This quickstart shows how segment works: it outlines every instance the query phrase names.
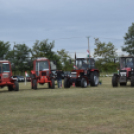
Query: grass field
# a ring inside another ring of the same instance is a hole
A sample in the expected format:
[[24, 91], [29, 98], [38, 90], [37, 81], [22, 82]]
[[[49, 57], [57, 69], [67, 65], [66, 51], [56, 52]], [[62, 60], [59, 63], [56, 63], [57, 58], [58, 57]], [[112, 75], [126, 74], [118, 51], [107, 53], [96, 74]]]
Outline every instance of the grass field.
[[92, 134], [130, 134], [134, 133], [134, 88], [131, 88], [129, 82], [126, 87], [122, 87], [114, 88], [111, 85], [111, 76], [102, 78], [102, 84], [97, 87], [79, 88], [72, 87], [68, 89], [58, 89], [56, 85], [56, 89], [47, 89], [47, 86], [39, 86], [37, 90], [32, 90], [29, 82], [26, 86], [23, 82], [19, 84], [20, 88], [20, 92], [8, 92], [6, 87], [0, 90], [0, 134], [77, 134], [87, 134], [85, 133]]

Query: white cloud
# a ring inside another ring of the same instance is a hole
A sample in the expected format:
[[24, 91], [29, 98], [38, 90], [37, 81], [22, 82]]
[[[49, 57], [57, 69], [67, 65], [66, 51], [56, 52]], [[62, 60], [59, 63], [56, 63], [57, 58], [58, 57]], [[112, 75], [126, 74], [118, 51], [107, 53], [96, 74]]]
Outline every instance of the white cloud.
[[1, 6], [0, 11], [0, 16], [1, 20], [0, 25], [0, 34], [1, 40], [10, 41], [13, 45], [13, 42], [19, 43], [24, 42], [30, 46], [32, 46], [37, 39], [42, 40], [44, 39], [55, 40], [55, 50], [65, 49], [71, 53], [78, 52], [78, 54], [84, 56], [87, 49], [87, 36], [90, 36], [90, 44], [91, 54], [94, 50], [94, 37], [99, 38], [101, 42], [111, 42], [115, 45], [117, 49], [120, 49], [124, 42], [123, 38], [128, 28], [132, 23], [134, 18], [132, 13], [134, 12], [134, 7], [133, 9], [134, 1], [132, 0], [99, 0], [41, 0], [37, 0], [39, 1], [33, 0], [1, 0], [0, 3]]

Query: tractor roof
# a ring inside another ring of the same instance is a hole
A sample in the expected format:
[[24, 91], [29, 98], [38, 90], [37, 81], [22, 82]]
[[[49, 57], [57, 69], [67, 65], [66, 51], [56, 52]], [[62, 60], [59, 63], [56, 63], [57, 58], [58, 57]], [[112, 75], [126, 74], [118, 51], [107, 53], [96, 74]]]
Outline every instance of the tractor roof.
[[0, 60], [0, 63], [9, 63], [9, 61], [7, 60]]
[[134, 58], [134, 56], [121, 56], [123, 57], [118, 57], [121, 58]]
[[82, 60], [87, 59], [95, 59], [93, 58], [76, 58], [76, 61], [78, 59]]
[[43, 57], [39, 58], [37, 58], [36, 61], [43, 61], [48, 59], [44, 57]]

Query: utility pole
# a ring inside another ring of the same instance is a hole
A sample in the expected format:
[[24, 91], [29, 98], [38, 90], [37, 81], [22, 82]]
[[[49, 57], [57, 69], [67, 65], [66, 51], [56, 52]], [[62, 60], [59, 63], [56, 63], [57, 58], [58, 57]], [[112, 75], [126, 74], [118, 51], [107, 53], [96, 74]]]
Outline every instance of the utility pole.
[[90, 36], [87, 37], [88, 41], [88, 46], [89, 58], [90, 56], [90, 51], [89, 44], [89, 40]]

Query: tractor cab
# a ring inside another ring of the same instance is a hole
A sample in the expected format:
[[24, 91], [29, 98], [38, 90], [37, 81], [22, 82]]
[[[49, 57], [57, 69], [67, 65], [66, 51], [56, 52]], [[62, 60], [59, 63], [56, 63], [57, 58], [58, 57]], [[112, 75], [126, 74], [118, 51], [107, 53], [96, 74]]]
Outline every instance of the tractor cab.
[[8, 82], [11, 76], [12, 76], [11, 67], [9, 62], [5, 60], [1, 60], [0, 63], [0, 80], [2, 83], [2, 81], [4, 82]]
[[5, 86], [9, 87], [8, 88], [8, 91], [19, 91], [19, 86], [17, 81], [16, 78], [12, 78], [12, 76], [11, 63], [7, 60], [0, 60], [0, 86], [1, 88]]
[[129, 68], [130, 69], [134, 69], [134, 57], [121, 57], [120, 60], [120, 69], [123, 70]]
[[56, 70], [56, 64], [52, 61], [50, 61], [46, 58], [39, 58], [35, 60], [34, 61], [34, 66], [33, 70], [35, 71], [37, 76], [42, 75], [49, 75], [50, 74], [52, 70]]
[[85, 70], [86, 69], [90, 69], [95, 67], [95, 62], [93, 58], [77, 58], [76, 61], [76, 65], [77, 69], [81, 69]]

